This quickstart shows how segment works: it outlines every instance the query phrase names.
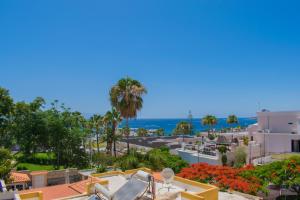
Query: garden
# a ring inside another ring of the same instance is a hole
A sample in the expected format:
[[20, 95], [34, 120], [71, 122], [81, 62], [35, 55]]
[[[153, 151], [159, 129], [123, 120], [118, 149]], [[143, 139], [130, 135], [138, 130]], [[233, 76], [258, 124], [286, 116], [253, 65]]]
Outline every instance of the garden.
[[233, 190], [253, 195], [267, 196], [269, 192], [269, 186], [272, 185], [278, 188], [285, 188], [295, 194], [294, 197], [295, 199], [300, 198], [300, 158], [298, 155], [282, 161], [278, 161], [268, 164], [260, 166], [255, 167], [251, 165], [247, 165], [243, 167], [238, 168], [226, 166], [215, 166], [204, 163], [193, 164], [186, 168], [183, 168], [180, 173], [177, 174], [178, 176], [192, 180], [215, 185], [223, 191], [229, 191]]

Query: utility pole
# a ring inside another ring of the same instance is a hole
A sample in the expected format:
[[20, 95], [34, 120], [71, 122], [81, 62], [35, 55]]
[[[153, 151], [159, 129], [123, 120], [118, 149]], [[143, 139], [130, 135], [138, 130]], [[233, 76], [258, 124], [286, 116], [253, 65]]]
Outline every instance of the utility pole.
[[188, 118], [190, 126], [190, 134], [191, 136], [193, 132], [192, 128], [193, 130], [193, 116], [191, 110], [189, 110]]

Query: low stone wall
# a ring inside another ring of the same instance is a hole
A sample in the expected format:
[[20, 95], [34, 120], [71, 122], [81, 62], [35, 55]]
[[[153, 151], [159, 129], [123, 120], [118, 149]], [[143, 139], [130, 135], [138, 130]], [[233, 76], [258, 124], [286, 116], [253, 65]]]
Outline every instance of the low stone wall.
[[[64, 184], [69, 182], [70, 183], [76, 182], [81, 180], [81, 178], [80, 174], [79, 174], [77, 169], [69, 169], [68, 171], [66, 170], [59, 170], [49, 171], [47, 175], [47, 179], [48, 185], [53, 185]], [[69, 179], [68, 177], [69, 175]]]

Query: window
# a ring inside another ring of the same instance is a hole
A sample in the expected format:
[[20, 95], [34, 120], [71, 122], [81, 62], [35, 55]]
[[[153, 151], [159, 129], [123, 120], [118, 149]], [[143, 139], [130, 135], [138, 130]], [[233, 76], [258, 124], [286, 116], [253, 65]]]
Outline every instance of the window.
[[300, 140], [292, 140], [291, 142], [292, 152], [300, 152]]

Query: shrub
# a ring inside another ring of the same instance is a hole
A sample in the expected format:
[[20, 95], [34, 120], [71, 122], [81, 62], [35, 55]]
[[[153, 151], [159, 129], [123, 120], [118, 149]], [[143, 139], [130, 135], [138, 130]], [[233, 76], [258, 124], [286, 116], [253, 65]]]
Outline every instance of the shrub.
[[208, 134], [208, 139], [213, 140], [217, 137], [213, 134]]
[[248, 146], [249, 142], [249, 138], [246, 136], [243, 137], [243, 142], [245, 146]]
[[218, 147], [218, 151], [222, 154], [226, 153], [227, 151], [227, 147], [224, 145], [222, 145]]
[[17, 158], [18, 162], [29, 163], [43, 165], [50, 165], [55, 163], [56, 161], [55, 156], [53, 154], [49, 153], [36, 153], [29, 156], [26, 156], [22, 155]]
[[17, 166], [17, 171], [27, 170], [29, 169], [25, 166], [19, 165], [21, 166]]
[[107, 167], [103, 165], [99, 165], [96, 169], [96, 172], [99, 173], [103, 173], [107, 171]]
[[221, 158], [221, 160], [224, 167], [227, 163], [227, 159], [228, 161], [227, 156], [226, 154], [223, 154]]
[[238, 147], [235, 152], [235, 154], [234, 167], [238, 167], [237, 168], [244, 166], [246, 164], [247, 154], [245, 151], [245, 148], [241, 147]]
[[221, 189], [222, 191], [230, 189], [254, 195], [258, 192], [263, 190], [263, 188], [261, 180], [254, 177], [244, 178], [240, 174], [246, 171], [250, 171], [254, 170], [254, 167], [250, 165], [242, 168], [234, 168], [226, 166], [220, 166], [210, 165], [206, 163], [200, 163], [196, 164], [193, 164], [189, 167], [183, 168], [179, 174], [176, 174], [180, 177], [200, 182], [207, 183], [215, 185]]

